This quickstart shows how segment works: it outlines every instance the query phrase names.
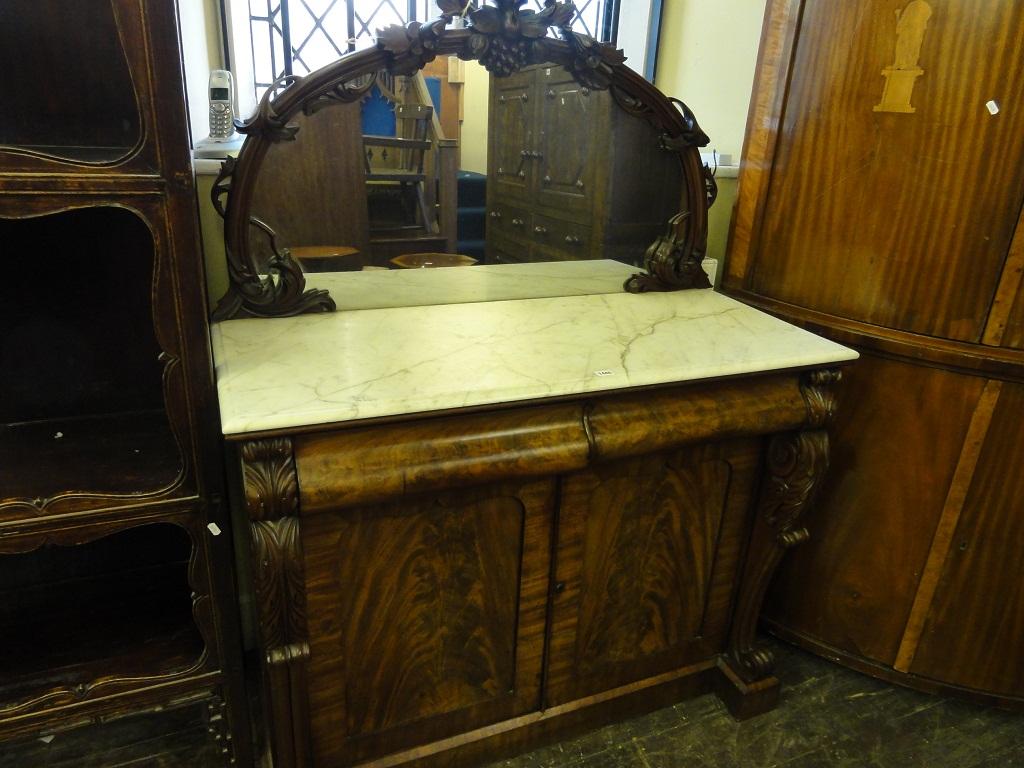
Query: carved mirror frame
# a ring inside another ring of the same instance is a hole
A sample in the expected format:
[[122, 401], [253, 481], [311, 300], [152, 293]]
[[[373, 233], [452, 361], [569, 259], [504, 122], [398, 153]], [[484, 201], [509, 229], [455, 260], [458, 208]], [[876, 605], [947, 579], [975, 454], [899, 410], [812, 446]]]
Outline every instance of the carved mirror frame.
[[[510, 76], [527, 65], [548, 63], [564, 66], [583, 87], [609, 91], [618, 105], [628, 113], [646, 120], [660, 132], [663, 147], [677, 155], [682, 167], [685, 209], [667, 222], [667, 233], [646, 249], [643, 272], [631, 276], [623, 288], [631, 292], [662, 291], [711, 287], [702, 265], [707, 243], [707, 213], [718, 192], [711, 172], [703, 163], [698, 150], [710, 142], [684, 103], [670, 98], [625, 65], [623, 51], [570, 30], [575, 11], [573, 4], [545, 0], [545, 8], [538, 12], [521, 10], [525, 0], [495, 0], [495, 5], [477, 7], [472, 0], [437, 0], [442, 16], [433, 22], [395, 25], [379, 31], [375, 47], [348, 55], [308, 75], [282, 77], [268, 90], [251, 120], [236, 122], [236, 129], [247, 137], [237, 158], [226, 160], [212, 190], [213, 205], [225, 221], [225, 240], [230, 286], [214, 312], [214, 321], [242, 317], [277, 317], [337, 309], [327, 290], [307, 289], [303, 270], [286, 249], [278, 249], [273, 229], [250, 213], [254, 192], [267, 151], [278, 142], [295, 140], [299, 126], [288, 122], [301, 112], [308, 116], [327, 106], [358, 101], [370, 92], [380, 72], [410, 76], [441, 55], [454, 55], [464, 60], [477, 60], [494, 76]], [[273, 255], [261, 270], [252, 255], [251, 239], [255, 234], [267, 238]]]

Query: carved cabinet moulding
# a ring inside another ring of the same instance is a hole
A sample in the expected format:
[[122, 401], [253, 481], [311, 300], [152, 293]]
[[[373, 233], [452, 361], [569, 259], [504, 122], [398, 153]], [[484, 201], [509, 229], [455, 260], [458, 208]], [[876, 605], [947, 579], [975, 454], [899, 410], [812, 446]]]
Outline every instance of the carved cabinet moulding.
[[[522, 10], [525, 0], [497, 0], [494, 6], [456, 0], [437, 0], [441, 15], [436, 21], [379, 29], [376, 47], [345, 56], [308, 76], [284, 76], [266, 92], [254, 116], [235, 125], [247, 138], [237, 159], [225, 162], [212, 190], [213, 204], [225, 219], [225, 239], [230, 286], [214, 312], [214, 320], [242, 317], [274, 317], [335, 310], [335, 303], [325, 290], [307, 290], [303, 271], [287, 249], [278, 249], [273, 230], [251, 214], [254, 191], [268, 149], [278, 142], [296, 140], [298, 126], [290, 122], [298, 113], [309, 115], [331, 105], [359, 101], [373, 88], [379, 76], [412, 75], [442, 54], [480, 62], [496, 77], [510, 76], [528, 65], [548, 63], [564, 66], [583, 87], [610, 91], [617, 105], [630, 114], [644, 119], [662, 133], [662, 147], [678, 156], [684, 176], [684, 210], [669, 223], [667, 233], [649, 248], [644, 257], [644, 272], [631, 277], [623, 288], [632, 292], [709, 287], [701, 266], [706, 250], [708, 208], [715, 198], [714, 181], [703, 164], [698, 149], [709, 142], [692, 113], [681, 101], [670, 99], [626, 65], [622, 50], [570, 30], [575, 6], [548, 0], [541, 11]], [[253, 256], [253, 237], [267, 238], [272, 256], [261, 268]]]
[[805, 373], [800, 388], [808, 410], [805, 429], [774, 435], [767, 448], [765, 475], [757, 508], [755, 531], [743, 576], [744, 586], [732, 629], [727, 660], [737, 675], [749, 684], [770, 677], [775, 665], [773, 653], [755, 644], [757, 618], [769, 583], [786, 551], [807, 541], [810, 534], [801, 522], [814, 503], [829, 465], [829, 436], [825, 428], [831, 423], [835, 412], [834, 386], [841, 380], [841, 372], [833, 368]]
[[[264, 676], [277, 708], [267, 716], [279, 744], [292, 743], [292, 720], [299, 722], [304, 718], [292, 713], [301, 711], [302, 703], [292, 699], [292, 691], [304, 688], [309, 651], [305, 581], [299, 512], [298, 482], [291, 441], [288, 437], [247, 442], [242, 445], [240, 454], [245, 507], [250, 519], [250, 541], [253, 564], [253, 582], [259, 617]], [[307, 740], [299, 738], [295, 743], [302, 744]]]

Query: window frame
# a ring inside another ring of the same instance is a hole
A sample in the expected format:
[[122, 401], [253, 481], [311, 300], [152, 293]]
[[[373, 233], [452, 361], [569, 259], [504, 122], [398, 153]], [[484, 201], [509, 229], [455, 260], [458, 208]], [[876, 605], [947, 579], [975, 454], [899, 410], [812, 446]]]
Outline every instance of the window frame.
[[[258, 104], [258, 93], [269, 85], [257, 80], [254, 53], [255, 42], [252, 27], [251, 0], [219, 0], [221, 11], [225, 64], [233, 72], [236, 88], [236, 114], [246, 117], [254, 112]], [[276, 60], [277, 55], [290, 46], [295, 50], [291, 36], [291, 26], [288, 11], [291, 4], [306, 3], [302, 0], [259, 0], [267, 5], [267, 20], [279, 15], [281, 39], [278, 46], [270, 41], [272, 69], [283, 74], [294, 74], [295, 56], [289, 57], [279, 69]], [[603, 5], [599, 17], [603, 32], [601, 36], [616, 40], [619, 34], [623, 0], [590, 0]], [[647, 24], [648, 33], [642, 45], [633, 39], [629, 47], [636, 49], [631, 56], [637, 69], [650, 79], [654, 74], [648, 74], [650, 54], [650, 37], [651, 25]], [[414, 21], [424, 21], [418, 18], [419, 12], [433, 9], [433, 0], [393, 0], [392, 7], [404, 7], [407, 18]], [[366, 32], [373, 34], [368, 28], [370, 24], [363, 24], [354, 37], [339, 41], [327, 35], [330, 42], [343, 55], [357, 49], [356, 40]], [[656, 5], [660, 14], [660, 0], [639, 0], [640, 8], [632, 8], [638, 0], [631, 0], [629, 14], [640, 12], [641, 19], [647, 19]], [[334, 0], [327, 12], [339, 2], [346, 4], [349, 33], [362, 21], [355, 18], [354, 0]], [[322, 29], [320, 22], [315, 20], [309, 35], [299, 46], [300, 53], [317, 29]], [[347, 50], [339, 49], [338, 42], [348, 43]], [[316, 19], [316, 14], [307, 6], [310, 15]], [[541, 5], [541, 0], [533, 0]], [[656, 49], [656, 31], [654, 40]]]

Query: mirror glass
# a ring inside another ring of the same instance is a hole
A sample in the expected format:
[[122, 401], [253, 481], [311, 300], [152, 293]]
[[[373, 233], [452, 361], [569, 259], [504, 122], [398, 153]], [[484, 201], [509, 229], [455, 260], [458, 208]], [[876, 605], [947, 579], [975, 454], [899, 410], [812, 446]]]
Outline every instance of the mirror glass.
[[[561, 66], [533, 66], [507, 78], [493, 78], [479, 63], [441, 56], [412, 78], [382, 75], [361, 102], [331, 106], [290, 121], [300, 127], [295, 139], [270, 146], [255, 189], [251, 213], [275, 231], [278, 249], [288, 249], [308, 273], [598, 259], [612, 259], [639, 267], [647, 248], [665, 232], [668, 220], [683, 208], [683, 175], [677, 153], [661, 148], [658, 130], [618, 106], [609, 92], [586, 89]], [[272, 254], [268, 237], [254, 229], [250, 241], [258, 267]]]

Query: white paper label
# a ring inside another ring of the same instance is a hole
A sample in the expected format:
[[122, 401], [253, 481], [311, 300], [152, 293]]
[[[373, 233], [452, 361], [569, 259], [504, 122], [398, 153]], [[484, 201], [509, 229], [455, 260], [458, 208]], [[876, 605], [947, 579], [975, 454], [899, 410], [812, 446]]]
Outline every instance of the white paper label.
[[998, 114], [1000, 110], [1000, 108], [997, 102], [993, 100], [989, 100], [985, 105], [990, 114], [994, 116]]
[[221, 534], [221, 530], [216, 523], [211, 522], [207, 526], [208, 529], [213, 536], [218, 536]]

